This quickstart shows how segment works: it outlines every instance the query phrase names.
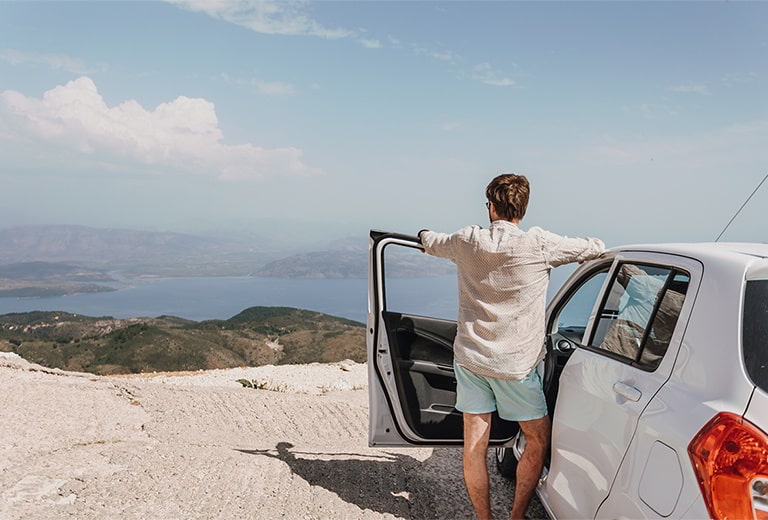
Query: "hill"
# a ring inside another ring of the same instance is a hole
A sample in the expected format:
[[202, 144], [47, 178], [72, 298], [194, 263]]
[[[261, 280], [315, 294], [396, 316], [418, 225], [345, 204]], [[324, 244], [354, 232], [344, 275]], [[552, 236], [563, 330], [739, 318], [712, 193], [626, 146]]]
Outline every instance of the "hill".
[[0, 265], [0, 297], [42, 297], [68, 295], [82, 293], [106, 292], [117, 290], [109, 284], [117, 281], [106, 272], [75, 264], [33, 261]]
[[14, 352], [31, 362], [47, 367], [105, 375], [155, 372], [203, 370], [265, 365], [298, 364], [316, 362], [328, 363], [348, 359], [359, 362], [365, 361], [365, 326], [360, 323], [311, 311], [286, 307], [252, 307], [226, 320], [192, 321], [170, 316], [147, 318], [115, 319], [111, 317], [92, 317], [60, 312], [34, 312], [0, 315], [0, 351]]
[[367, 274], [367, 259], [365, 249], [355, 251], [318, 251], [293, 255], [268, 263], [253, 273], [257, 276], [284, 278], [365, 278]]
[[0, 278], [17, 279], [16, 274], [20, 269], [28, 281], [33, 276], [44, 281], [52, 274], [62, 269], [52, 265], [60, 263], [84, 266], [92, 270], [118, 272], [127, 277], [138, 276], [213, 276], [248, 275], [266, 262], [284, 255], [272, 245], [255, 239], [202, 236], [171, 232], [153, 232], [125, 229], [113, 229], [66, 225], [29, 226], [0, 229], [0, 264], [20, 264], [6, 269], [6, 276], [0, 274]]

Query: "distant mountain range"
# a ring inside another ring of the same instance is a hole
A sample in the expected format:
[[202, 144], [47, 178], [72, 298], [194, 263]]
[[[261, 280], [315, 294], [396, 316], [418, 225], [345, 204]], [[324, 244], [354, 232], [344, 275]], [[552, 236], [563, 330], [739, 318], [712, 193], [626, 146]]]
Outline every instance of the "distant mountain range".
[[[0, 278], [55, 281], [61, 281], [65, 272], [83, 270], [103, 273], [103, 278], [110, 278], [106, 273], [113, 272], [125, 277], [146, 276], [246, 276], [250, 275], [271, 276], [261, 271], [265, 265], [296, 253], [296, 249], [289, 249], [255, 238], [224, 238], [168, 232], [154, 232], [120, 229], [108, 229], [62, 225], [58, 226], [31, 226], [0, 229]], [[315, 277], [325, 276], [317, 270], [305, 269], [300, 276]], [[358, 247], [359, 263], [365, 267], [365, 247]], [[347, 252], [338, 251], [341, 256], [348, 256]], [[358, 267], [357, 276], [362, 271]]]
[[[312, 251], [299, 251], [281, 248], [274, 243], [251, 237], [242, 239], [198, 236], [189, 234], [57, 225], [53, 226], [31, 226], [0, 229], [0, 297], [46, 296], [115, 290], [113, 282], [121, 278], [144, 277], [255, 276], [289, 278], [367, 278], [367, 237], [363, 236], [330, 243], [325, 248]], [[391, 256], [389, 273], [396, 276], [427, 276], [451, 272], [444, 265], [422, 257], [418, 263], [399, 252]]]
[[130, 274], [149, 274], [153, 271], [187, 274], [210, 271], [204, 266], [215, 266], [211, 271], [247, 271], [277, 257], [274, 251], [254, 249], [252, 244], [234, 240], [168, 232], [151, 232], [121, 229], [108, 229], [61, 225], [57, 226], [31, 226], [0, 229], [0, 264], [35, 262], [61, 262], [77, 264], [108, 270], [124, 271]]
[[366, 251], [361, 248], [357, 250], [343, 251], [345, 250], [312, 252], [293, 255], [268, 263], [255, 271], [255, 275], [260, 276], [286, 278], [363, 278], [367, 277], [367, 262]]

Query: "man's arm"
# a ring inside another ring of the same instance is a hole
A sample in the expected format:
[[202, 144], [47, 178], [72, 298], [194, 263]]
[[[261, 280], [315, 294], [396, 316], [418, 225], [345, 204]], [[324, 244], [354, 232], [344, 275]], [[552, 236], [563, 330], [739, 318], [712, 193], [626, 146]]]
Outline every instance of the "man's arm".
[[601, 239], [593, 238], [574, 238], [561, 236], [548, 232], [544, 232], [545, 246], [545, 252], [548, 262], [551, 267], [555, 267], [569, 263], [578, 262], [582, 262], [596, 258], [605, 252], [605, 246]]
[[418, 232], [418, 236], [421, 242], [425, 252], [431, 255], [450, 259], [454, 259], [454, 246], [453, 235], [445, 234], [423, 229]]

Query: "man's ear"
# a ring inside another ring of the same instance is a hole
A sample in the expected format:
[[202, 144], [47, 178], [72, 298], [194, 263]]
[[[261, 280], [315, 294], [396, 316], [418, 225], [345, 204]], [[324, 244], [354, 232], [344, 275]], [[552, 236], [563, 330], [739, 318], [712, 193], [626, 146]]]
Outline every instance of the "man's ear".
[[498, 220], [499, 220], [499, 214], [497, 213], [495, 203], [491, 202], [490, 201], [488, 211], [489, 209], [489, 214], [491, 221]]

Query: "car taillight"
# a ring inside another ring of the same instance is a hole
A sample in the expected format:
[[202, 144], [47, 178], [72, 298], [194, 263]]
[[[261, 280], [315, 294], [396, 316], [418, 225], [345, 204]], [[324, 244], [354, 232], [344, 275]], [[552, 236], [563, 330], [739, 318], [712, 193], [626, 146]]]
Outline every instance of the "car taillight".
[[719, 413], [702, 428], [689, 444], [688, 450], [711, 518], [718, 519], [745, 519], [768, 520], [768, 435], [738, 415], [727, 413]]

